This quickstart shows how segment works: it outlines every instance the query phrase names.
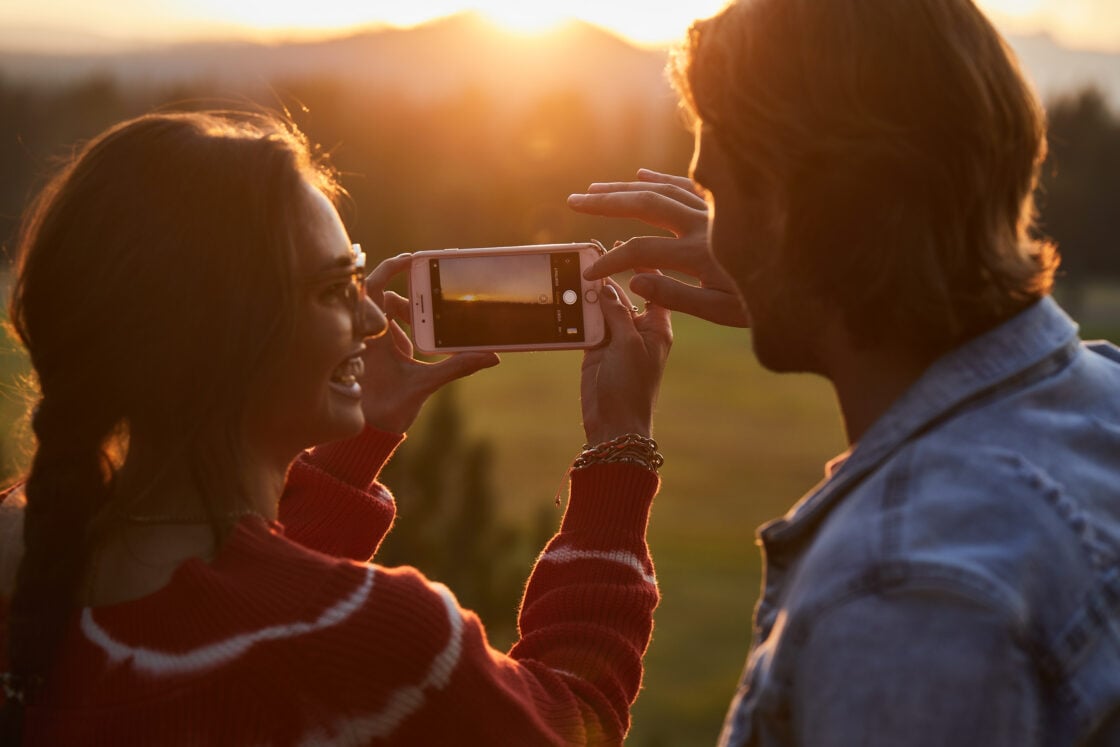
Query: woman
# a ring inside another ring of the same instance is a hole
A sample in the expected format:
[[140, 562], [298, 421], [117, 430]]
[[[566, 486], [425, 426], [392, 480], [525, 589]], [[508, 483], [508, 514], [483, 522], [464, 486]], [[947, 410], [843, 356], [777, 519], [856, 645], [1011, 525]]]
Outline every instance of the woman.
[[5, 494], [0, 509], [8, 529], [21, 522], [23, 542], [6, 542], [2, 555], [20, 560], [18, 575], [0, 578], [0, 622], [6, 625], [4, 735], [27, 744], [619, 744], [626, 732], [658, 596], [643, 533], [661, 462], [650, 436], [652, 407], [671, 339], [668, 313], [656, 307], [636, 316], [616, 291], [603, 301], [612, 342], [585, 356], [582, 401], [589, 448], [573, 464], [571, 497], [560, 531], [537, 562], [520, 611], [521, 638], [507, 656], [490, 648], [478, 617], [460, 608], [449, 590], [409, 568], [385, 568], [368, 563], [394, 517], [393, 498], [375, 479], [429, 394], [446, 382], [498, 362], [491, 354], [453, 356], [433, 365], [416, 362], [404, 334], [373, 301], [407, 322], [407, 301], [382, 289], [408, 263], [407, 255], [384, 262], [363, 285], [360, 252], [349, 240], [333, 204], [341, 188], [294, 127], [263, 116], [208, 113], [151, 115], [116, 126], [89, 144], [45, 190], [25, 221], [10, 317], [32, 360], [41, 395], [31, 420], [38, 444], [27, 479]]

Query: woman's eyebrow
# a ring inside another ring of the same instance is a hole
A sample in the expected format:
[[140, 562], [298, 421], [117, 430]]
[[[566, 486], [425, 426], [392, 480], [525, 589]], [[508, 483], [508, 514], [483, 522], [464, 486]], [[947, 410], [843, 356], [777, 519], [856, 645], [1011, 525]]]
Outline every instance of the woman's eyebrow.
[[333, 270], [346, 269], [355, 267], [355, 258], [353, 253], [349, 252], [344, 255], [339, 255], [333, 258], [323, 265], [316, 273], [318, 275], [327, 273]]

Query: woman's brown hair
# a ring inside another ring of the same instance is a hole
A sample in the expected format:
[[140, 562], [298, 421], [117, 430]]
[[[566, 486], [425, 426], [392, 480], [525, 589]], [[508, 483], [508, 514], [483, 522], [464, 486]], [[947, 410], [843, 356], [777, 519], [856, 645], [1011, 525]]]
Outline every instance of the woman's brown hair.
[[[339, 191], [332, 172], [314, 158], [305, 138], [290, 123], [267, 114], [208, 112], [152, 114], [117, 125], [87, 144], [44, 189], [25, 215], [18, 246], [18, 271], [10, 303], [10, 323], [29, 353], [40, 391], [31, 421], [37, 444], [25, 485], [24, 551], [11, 604], [7, 644], [11, 682], [18, 682], [32, 702], [36, 685], [48, 676], [63, 632], [79, 602], [81, 580], [100, 527], [113, 514], [141, 513], [165, 465], [185, 470], [219, 539], [229, 527], [228, 515], [246, 499], [241, 481], [244, 409], [257, 377], [290, 330], [294, 313], [293, 242], [297, 241], [304, 180], [334, 197]], [[5, 702], [3, 737], [17, 742], [24, 713], [16, 697]]]

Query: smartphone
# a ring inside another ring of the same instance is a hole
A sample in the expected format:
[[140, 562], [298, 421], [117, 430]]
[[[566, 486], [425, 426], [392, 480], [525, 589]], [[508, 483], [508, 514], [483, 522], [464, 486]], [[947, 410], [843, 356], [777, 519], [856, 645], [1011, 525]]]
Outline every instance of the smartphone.
[[583, 279], [583, 271], [604, 253], [602, 246], [594, 242], [582, 243], [416, 251], [410, 266], [410, 297], [412, 305], [412, 329], [415, 346], [421, 352], [435, 354], [468, 351], [516, 351], [578, 349], [594, 347], [604, 340], [605, 325], [599, 303], [604, 281]]

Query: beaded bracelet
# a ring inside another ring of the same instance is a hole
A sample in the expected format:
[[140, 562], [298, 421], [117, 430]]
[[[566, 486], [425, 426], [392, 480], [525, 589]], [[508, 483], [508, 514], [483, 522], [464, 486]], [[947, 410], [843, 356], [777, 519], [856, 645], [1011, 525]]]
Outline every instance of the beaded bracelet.
[[652, 439], [643, 437], [635, 433], [630, 433], [594, 446], [585, 443], [582, 452], [576, 457], [571, 470], [578, 470], [594, 464], [609, 463], [632, 463], [656, 473], [664, 463], [664, 457], [658, 450], [658, 444]]

